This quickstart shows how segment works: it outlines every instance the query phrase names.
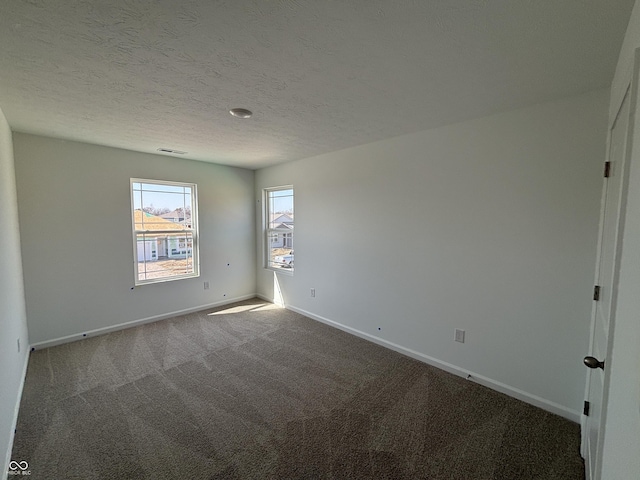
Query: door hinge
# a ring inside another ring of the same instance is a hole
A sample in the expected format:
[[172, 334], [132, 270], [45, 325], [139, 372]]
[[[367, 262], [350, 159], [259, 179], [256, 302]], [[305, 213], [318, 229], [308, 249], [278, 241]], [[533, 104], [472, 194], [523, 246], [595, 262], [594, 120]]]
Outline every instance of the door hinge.
[[594, 286], [593, 300], [595, 301], [599, 301], [600, 297], [600, 286], [596, 285], [597, 286]]
[[588, 416], [589, 416], [590, 406], [590, 402], [588, 401], [584, 401], [583, 411], [583, 415]]
[[609, 178], [610, 176], [611, 167], [611, 163], [612, 162], [608, 161], [606, 163], [605, 161], [604, 176], [605, 178]]

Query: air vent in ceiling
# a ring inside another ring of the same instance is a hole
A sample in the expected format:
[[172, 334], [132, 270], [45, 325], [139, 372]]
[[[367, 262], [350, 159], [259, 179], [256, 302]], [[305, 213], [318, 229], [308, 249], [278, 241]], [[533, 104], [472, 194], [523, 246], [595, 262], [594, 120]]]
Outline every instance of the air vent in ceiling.
[[159, 148], [156, 150], [163, 153], [167, 153], [183, 155], [187, 153], [188, 152], [176, 150], [165, 148]]

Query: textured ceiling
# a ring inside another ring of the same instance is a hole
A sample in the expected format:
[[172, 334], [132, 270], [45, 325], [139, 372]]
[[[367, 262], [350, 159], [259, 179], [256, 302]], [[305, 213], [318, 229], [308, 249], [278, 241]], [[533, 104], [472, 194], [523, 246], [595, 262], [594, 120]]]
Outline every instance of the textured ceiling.
[[[0, 2], [0, 107], [14, 130], [148, 152], [164, 147], [188, 152], [187, 158], [252, 168], [257, 168], [482, 116], [608, 86], [611, 81], [633, 0], [288, 0], [74, 0], [4, 0]], [[250, 120], [240, 120], [228, 115], [231, 107], [247, 107], [256, 113]]]

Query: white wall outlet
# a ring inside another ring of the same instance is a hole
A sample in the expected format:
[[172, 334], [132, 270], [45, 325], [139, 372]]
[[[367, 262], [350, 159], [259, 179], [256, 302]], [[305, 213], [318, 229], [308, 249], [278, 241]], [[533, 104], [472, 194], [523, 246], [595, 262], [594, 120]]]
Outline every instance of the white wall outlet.
[[465, 341], [465, 330], [455, 328], [454, 340], [457, 342], [464, 343]]
[[210, 286], [209, 283], [209, 281], [205, 281], [204, 284], [204, 290], [208, 290]]
[[311, 288], [310, 293], [311, 297], [314, 298], [315, 298], [316, 294], [315, 288]]

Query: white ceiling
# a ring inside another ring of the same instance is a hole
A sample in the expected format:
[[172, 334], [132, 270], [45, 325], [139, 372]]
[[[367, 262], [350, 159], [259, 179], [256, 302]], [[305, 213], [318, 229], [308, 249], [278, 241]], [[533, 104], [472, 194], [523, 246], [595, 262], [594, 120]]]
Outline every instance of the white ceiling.
[[[188, 158], [250, 168], [258, 168], [538, 103], [609, 86], [634, 0], [209, 0], [3, 0], [0, 6], [0, 107], [14, 130], [147, 152], [163, 147], [186, 151]], [[254, 117], [245, 121], [229, 116], [228, 109], [241, 106], [254, 111]]]

